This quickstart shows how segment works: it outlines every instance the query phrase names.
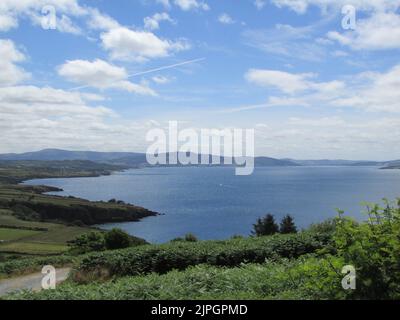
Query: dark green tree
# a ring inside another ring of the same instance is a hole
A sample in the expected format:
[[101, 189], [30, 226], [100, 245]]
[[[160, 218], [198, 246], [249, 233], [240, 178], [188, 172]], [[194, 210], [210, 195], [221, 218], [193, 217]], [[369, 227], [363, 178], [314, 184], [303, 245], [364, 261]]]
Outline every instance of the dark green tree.
[[75, 240], [68, 242], [71, 247], [72, 251], [79, 254], [84, 253], [96, 251], [101, 251], [105, 250], [105, 242], [104, 235], [100, 232], [96, 232], [94, 231], [77, 237]]
[[292, 216], [288, 215], [286, 215], [282, 220], [280, 224], [280, 233], [283, 234], [288, 234], [297, 233], [297, 228], [294, 222], [294, 220]]
[[196, 236], [193, 234], [189, 233], [185, 235], [185, 241], [190, 242], [197, 242], [198, 240]]
[[252, 232], [253, 235], [258, 236], [264, 236], [271, 235], [275, 234], [279, 232], [279, 226], [276, 224], [274, 216], [272, 214], [268, 214], [263, 218], [259, 218], [256, 224], [253, 225], [254, 230]]
[[130, 235], [123, 231], [123, 230], [115, 228], [105, 234], [105, 245], [108, 250], [112, 250], [126, 248], [130, 246], [131, 244], [131, 239]]

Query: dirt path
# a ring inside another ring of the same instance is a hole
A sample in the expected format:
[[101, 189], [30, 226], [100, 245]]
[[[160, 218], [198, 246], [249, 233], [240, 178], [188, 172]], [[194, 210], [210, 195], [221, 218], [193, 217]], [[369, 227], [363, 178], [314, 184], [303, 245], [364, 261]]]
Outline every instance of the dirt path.
[[[43, 278], [43, 274], [39, 273], [32, 274], [11, 279], [0, 280], [0, 296], [10, 293], [18, 291], [25, 290], [40, 291], [42, 288], [41, 283]], [[56, 275], [57, 283], [60, 283], [66, 280], [72, 268], [61, 268], [56, 270]]]

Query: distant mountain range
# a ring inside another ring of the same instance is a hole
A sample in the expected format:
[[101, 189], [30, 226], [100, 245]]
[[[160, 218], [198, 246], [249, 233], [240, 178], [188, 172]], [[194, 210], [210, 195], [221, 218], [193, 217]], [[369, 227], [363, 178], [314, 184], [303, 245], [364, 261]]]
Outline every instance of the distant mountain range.
[[[71, 151], [56, 149], [46, 149], [41, 151], [16, 154], [17, 153], [4, 154], [0, 154], [0, 160], [7, 161], [54, 161], [77, 160], [85, 160], [94, 162], [105, 163], [129, 167], [139, 167], [148, 166], [146, 158], [146, 154], [142, 153], [122, 152], [105, 152], [83, 151]], [[267, 157], [255, 157], [255, 165], [259, 167], [276, 167], [299, 166], [376, 166], [388, 168], [400, 168], [400, 160], [394, 161], [379, 162], [373, 161], [361, 161], [339, 160], [306, 160], [284, 159], [278, 159]], [[221, 164], [223, 162], [221, 157]]]

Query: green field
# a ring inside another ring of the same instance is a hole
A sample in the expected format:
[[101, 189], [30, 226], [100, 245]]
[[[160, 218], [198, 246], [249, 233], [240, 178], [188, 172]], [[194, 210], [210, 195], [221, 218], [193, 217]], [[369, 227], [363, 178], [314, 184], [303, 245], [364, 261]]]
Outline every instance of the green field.
[[[26, 255], [38, 255], [59, 254], [68, 250], [67, 242], [73, 240], [78, 236], [91, 231], [91, 228], [68, 226], [62, 224], [39, 222], [24, 221], [16, 218], [10, 210], [0, 210], [0, 253], [12, 253]], [[33, 230], [36, 228], [41, 231]]]
[[10, 229], [4, 228], [0, 228], [0, 243], [2, 242], [6, 242], [18, 240], [40, 234], [41, 232], [38, 231], [26, 230]]

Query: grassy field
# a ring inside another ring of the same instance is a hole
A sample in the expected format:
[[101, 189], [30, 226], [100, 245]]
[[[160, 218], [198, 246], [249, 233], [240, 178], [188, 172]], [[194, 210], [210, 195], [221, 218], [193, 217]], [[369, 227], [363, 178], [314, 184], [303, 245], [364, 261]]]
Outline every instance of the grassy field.
[[[0, 253], [11, 253], [31, 255], [38, 255], [59, 254], [68, 250], [67, 242], [73, 240], [78, 236], [93, 230], [90, 228], [67, 226], [62, 224], [39, 222], [24, 221], [12, 216], [12, 212], [8, 210], [0, 210]], [[36, 228], [41, 231], [32, 230]]]
[[37, 231], [27, 230], [23, 230], [4, 228], [0, 228], [0, 242], [5, 242], [18, 240], [32, 236], [34, 236], [39, 234], [42, 232]]

